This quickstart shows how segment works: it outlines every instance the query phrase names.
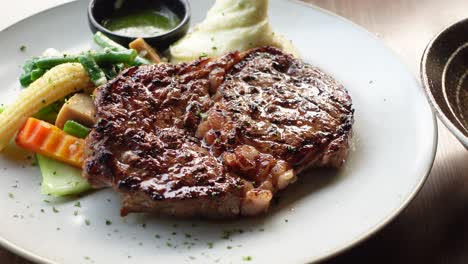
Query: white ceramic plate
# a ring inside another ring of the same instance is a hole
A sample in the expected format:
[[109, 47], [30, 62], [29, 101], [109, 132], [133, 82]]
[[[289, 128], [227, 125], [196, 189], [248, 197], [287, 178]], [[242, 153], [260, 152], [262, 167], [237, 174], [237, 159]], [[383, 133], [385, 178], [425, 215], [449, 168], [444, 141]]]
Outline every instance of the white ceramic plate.
[[[325, 258], [353, 245], [367, 237], [383, 226], [401, 211], [418, 191], [431, 168], [435, 153], [437, 136], [434, 117], [420, 87], [413, 77], [391, 52], [369, 33], [347, 21], [324, 11], [286, 0], [272, 0], [270, 14], [275, 29], [294, 41], [306, 61], [319, 66], [342, 82], [351, 93], [356, 111], [355, 134], [353, 148], [346, 166], [340, 171], [313, 171], [301, 176], [301, 181], [282, 194], [279, 204], [265, 217], [227, 222], [216, 222], [163, 219], [142, 215], [134, 215], [124, 218], [119, 217], [119, 196], [110, 190], [94, 192], [79, 199], [58, 200], [40, 195], [40, 176], [38, 168], [31, 166], [26, 153], [15, 150], [0, 154], [0, 241], [2, 245], [30, 259], [42, 262], [67, 263], [179, 263], [183, 262], [206, 263], [216, 262], [235, 263], [246, 261], [247, 256], [251, 257], [250, 263], [305, 263]], [[91, 36], [85, 14], [87, 1], [78, 1], [55, 8], [31, 17], [12, 26], [0, 33], [0, 45], [3, 54], [0, 65], [0, 78], [2, 85], [0, 100], [7, 103], [20, 89], [17, 79], [24, 61], [50, 47], [65, 51], [79, 51], [91, 47]], [[192, 0], [193, 22], [201, 21], [212, 2]], [[18, 48], [23, 44], [28, 48], [23, 52]], [[82, 206], [74, 206], [78, 200]], [[113, 223], [107, 226], [106, 219]]]

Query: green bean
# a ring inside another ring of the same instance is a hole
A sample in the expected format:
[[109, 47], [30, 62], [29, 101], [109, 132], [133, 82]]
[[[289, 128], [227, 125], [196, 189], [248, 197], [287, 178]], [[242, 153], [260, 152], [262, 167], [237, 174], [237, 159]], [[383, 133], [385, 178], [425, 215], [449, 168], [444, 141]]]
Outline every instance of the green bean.
[[[128, 50], [128, 49], [112, 40], [106, 36], [101, 32], [98, 31], [93, 37], [94, 42], [98, 45], [103, 48], [108, 48], [114, 51], [121, 51]], [[139, 65], [152, 64], [151, 62], [139, 56], [137, 56], [134, 61], [133, 65]]]
[[43, 76], [46, 71], [47, 70], [41, 69], [35, 69], [31, 71], [31, 81], [33, 81], [33, 82], [39, 78]]
[[78, 59], [88, 73], [92, 82], [97, 86], [99, 86], [103, 84], [107, 81], [106, 77], [104, 73], [99, 67], [96, 62], [90, 54], [82, 54]]
[[22, 74], [19, 79], [20, 83], [23, 87], [27, 87], [32, 83], [31, 72], [27, 72], [23, 74]]
[[55, 123], [55, 121], [60, 110], [64, 103], [64, 100], [60, 100], [58, 101], [53, 103], [49, 105], [44, 107], [35, 114], [32, 116], [38, 119], [43, 120], [50, 123]]
[[33, 69], [37, 68], [36, 63], [37, 58], [33, 58], [31, 59], [26, 61], [23, 67], [24, 72], [27, 73], [31, 72]]
[[146, 59], [142, 57], [138, 56], [137, 56], [134, 61], [133, 65], [139, 66], [142, 65], [148, 65], [153, 64], [153, 63]]
[[115, 67], [116, 72], [118, 73], [122, 72], [125, 68], [125, 64], [122, 63], [118, 63], [114, 65]]
[[0, 114], [5, 110], [5, 106], [1, 105], [3, 106], [0, 106]]
[[20, 76], [19, 80], [21, 85], [24, 87], [28, 87], [30, 83], [32, 83], [33, 79], [32, 81], [31, 75], [32, 71], [37, 68], [36, 63], [37, 58], [33, 58], [26, 61], [23, 67], [24, 73]]
[[44, 57], [37, 59], [35, 63], [38, 68], [45, 69], [50, 69], [58, 65], [66, 63], [74, 62], [78, 62], [78, 58], [79, 57], [70, 55], [67, 56], [63, 55], [65, 56], [51, 57]]
[[95, 53], [91, 53], [91, 54], [94, 59], [98, 64], [109, 63], [113, 64], [116, 63], [123, 63], [132, 64], [137, 56], [138, 55], [136, 51], [134, 50], [112, 51], [107, 50], [109, 51]]
[[63, 131], [73, 136], [80, 138], [86, 138], [89, 133], [90, 133], [91, 129], [77, 122], [72, 120], [68, 120], [64, 125]]
[[[138, 53], [134, 50], [114, 51], [107, 51], [101, 52], [90, 52], [84, 53], [91, 56], [98, 64], [117, 63], [122, 63], [133, 64], [134, 61]], [[79, 62], [79, 56], [69, 55], [68, 56], [50, 57], [43, 57], [36, 60], [35, 63], [36, 66], [41, 69], [47, 70], [61, 64], [66, 63], [75, 62]]]
[[105, 65], [101, 66], [101, 68], [105, 74], [108, 80], [111, 79], [115, 78], [118, 74], [118, 72], [116, 70], [116, 66], [112, 64], [107, 64], [109, 65]]
[[106, 36], [101, 32], [97, 31], [93, 37], [93, 41], [94, 40], [96, 44], [103, 48], [108, 48], [114, 51], [122, 51], [127, 50], [125, 47], [117, 43]]

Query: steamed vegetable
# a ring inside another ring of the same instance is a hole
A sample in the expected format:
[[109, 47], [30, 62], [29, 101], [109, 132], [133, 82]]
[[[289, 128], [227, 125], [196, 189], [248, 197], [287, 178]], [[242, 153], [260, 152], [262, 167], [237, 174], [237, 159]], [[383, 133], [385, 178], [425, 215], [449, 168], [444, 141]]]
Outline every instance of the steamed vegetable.
[[86, 191], [92, 188], [90, 186], [86, 179], [81, 177], [81, 170], [70, 166], [62, 162], [51, 159], [42, 155], [38, 154], [37, 159], [41, 172], [43, 180], [41, 185], [42, 193], [46, 195], [60, 196], [64, 196], [78, 194]]
[[50, 123], [54, 123], [61, 108], [64, 102], [64, 100], [59, 100], [41, 109], [35, 114], [32, 116], [38, 119], [43, 120]]
[[89, 54], [85, 54], [81, 56], [78, 59], [88, 73], [91, 80], [96, 86], [98, 86], [102, 85], [107, 82], [107, 81], [106, 77], [104, 73], [99, 67], [94, 59]]
[[[94, 36], [93, 39], [96, 44], [103, 48], [108, 48], [114, 51], [127, 51], [128, 49], [121, 45], [115, 42], [106, 36], [102, 33], [98, 31]], [[149, 61], [139, 56], [137, 56], [134, 61], [134, 65], [138, 65], [153, 64]]]
[[22, 86], [25, 87], [29, 86], [29, 84], [33, 82], [31, 77], [32, 73], [32, 71], [36, 68], [35, 63], [35, 58], [34, 58], [27, 61], [26, 62], [23, 67], [24, 73], [20, 76], [19, 80]]
[[36, 113], [41, 109], [74, 92], [92, 87], [93, 85], [90, 81], [88, 74], [81, 64], [72, 63], [68, 63], [54, 67], [40, 78], [31, 84], [29, 88], [22, 91], [13, 104], [8, 106], [0, 116], [0, 152], [5, 147], [16, 132], [24, 123], [29, 117]]
[[89, 95], [82, 93], [77, 93], [70, 98], [66, 102], [62, 107], [55, 122], [55, 125], [60, 128], [63, 129], [66, 122], [72, 120], [89, 127], [93, 126], [95, 122], [96, 109], [94, 105], [93, 100]]
[[63, 130], [66, 133], [79, 138], [86, 138], [89, 133], [90, 133], [91, 129], [77, 122], [72, 120], [68, 120], [65, 124]]
[[30, 85], [33, 81], [32, 80], [32, 71], [28, 71], [30, 72], [26, 72], [21, 75], [19, 79], [20, 84], [24, 87], [26, 87]]
[[157, 53], [155, 49], [154, 49], [142, 38], [137, 38], [129, 44], [130, 48], [137, 51], [140, 56], [147, 58], [156, 64], [161, 62], [161, 58], [160, 57]]
[[16, 144], [24, 149], [58, 160], [75, 167], [81, 168], [83, 161], [84, 140], [68, 135], [57, 127], [46, 122], [33, 118], [29, 118], [22, 128], [18, 132], [16, 139]]
[[28, 87], [33, 82], [39, 78], [50, 69], [61, 64], [81, 62], [79, 58], [86, 57], [88, 64], [91, 58], [94, 62], [100, 66], [106, 67], [110, 66], [114, 67], [114, 64], [121, 64], [134, 65], [137, 55], [137, 51], [130, 49], [131, 50], [126, 49], [121, 51], [113, 51], [107, 48], [105, 51], [99, 52], [90, 51], [77, 55], [61, 54], [63, 55], [43, 56], [38, 58], [34, 58], [26, 62], [23, 68], [24, 72], [20, 77], [20, 82], [23, 87]]
[[78, 58], [77, 56], [67, 55], [63, 55], [61, 56], [48, 56], [39, 58], [34, 62], [35, 66], [41, 69], [49, 69], [61, 64], [67, 63], [78, 62]]
[[[114, 51], [110, 50], [106, 50], [103, 52], [87, 52], [82, 55], [89, 55], [99, 64], [123, 63], [132, 64], [137, 56], [137, 52], [133, 50]], [[77, 56], [73, 55], [63, 55], [61, 56], [47, 56], [39, 58], [34, 61], [35, 66], [41, 69], [49, 69], [56, 66], [64, 63], [79, 62], [80, 55]]]
[[191, 61], [197, 59], [202, 55], [210, 57], [217, 57], [229, 52], [238, 50], [243, 51], [256, 47], [265, 46], [274, 46], [279, 48], [286, 52], [297, 56], [298, 54], [292, 43], [273, 31], [268, 19], [268, 0], [216, 0], [215, 4], [209, 11], [205, 20], [196, 26], [193, 32], [188, 34], [169, 48], [173, 61]]
[[31, 81], [34, 81], [38, 79], [43, 76], [44, 73], [45, 75], [46, 70], [40, 69], [35, 69], [31, 71]]

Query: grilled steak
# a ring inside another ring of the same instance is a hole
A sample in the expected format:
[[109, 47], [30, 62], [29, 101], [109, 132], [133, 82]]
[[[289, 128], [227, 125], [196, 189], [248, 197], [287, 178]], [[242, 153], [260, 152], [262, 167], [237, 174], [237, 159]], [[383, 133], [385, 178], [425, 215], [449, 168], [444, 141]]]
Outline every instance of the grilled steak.
[[274, 194], [296, 180], [296, 174], [308, 167], [341, 167], [347, 156], [353, 121], [353, 111], [350, 97], [344, 88], [332, 78], [321, 71], [274, 48], [267, 47], [252, 50], [242, 53], [234, 52], [217, 59], [201, 59], [189, 64], [169, 64], [134, 67], [125, 71], [116, 78], [98, 89], [95, 100], [98, 121], [86, 141], [84, 176], [96, 187], [111, 186], [123, 195], [122, 216], [129, 213], [147, 211], [184, 217], [197, 216], [212, 218], [225, 218], [243, 215], [255, 215], [266, 211]]

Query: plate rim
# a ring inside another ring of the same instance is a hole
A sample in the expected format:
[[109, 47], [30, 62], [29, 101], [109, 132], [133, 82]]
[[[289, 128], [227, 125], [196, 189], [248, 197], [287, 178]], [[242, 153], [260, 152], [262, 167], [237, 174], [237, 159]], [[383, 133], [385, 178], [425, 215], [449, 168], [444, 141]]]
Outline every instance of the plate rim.
[[[420, 178], [418, 183], [401, 205], [368, 230], [342, 245], [332, 248], [319, 257], [306, 258], [311, 263], [316, 263], [329, 259], [353, 248], [365, 241], [386, 226], [400, 214], [414, 199], [424, 185], [432, 170], [436, 156], [438, 145], [438, 123], [436, 114], [427, 99], [426, 101], [431, 112], [433, 122], [433, 137], [431, 151], [431, 157], [426, 161], [427, 171], [424, 176]], [[410, 70], [407, 65], [403, 63], [400, 57], [383, 41], [363, 27], [348, 19], [323, 8], [317, 6], [313, 4], [299, 0], [281, 0], [284, 1], [299, 4], [326, 14], [352, 25], [352, 26], [384, 46], [387, 51], [391, 53], [401, 67], [412, 76], [413, 81], [418, 84], [419, 88], [424, 89], [423, 85], [418, 80], [414, 74]], [[23, 248], [8, 240], [0, 236], [0, 246], [19, 256], [31, 261], [39, 263], [59, 263], [39, 255], [30, 250]], [[32, 14], [11, 24], [0, 31], [1, 34], [9, 30], [18, 24], [33, 18], [38, 15], [51, 12], [64, 6], [75, 4], [81, 0], [72, 0]]]

